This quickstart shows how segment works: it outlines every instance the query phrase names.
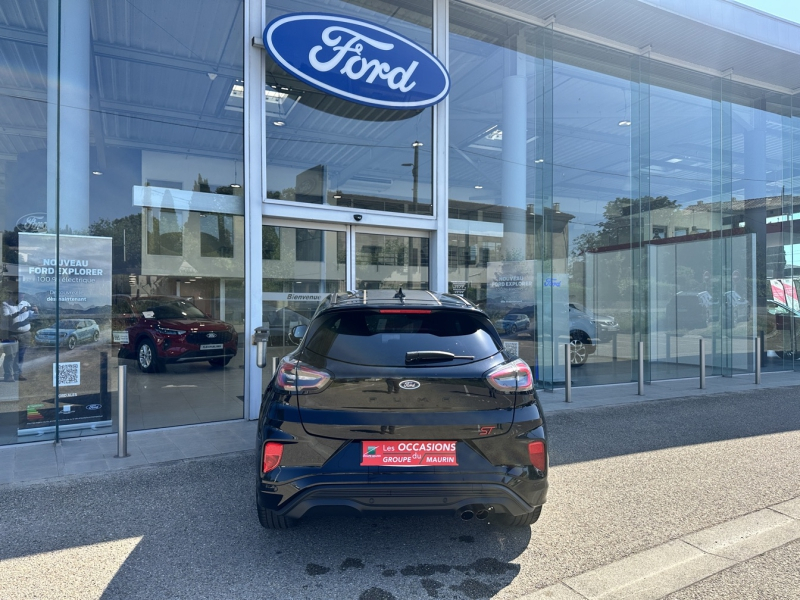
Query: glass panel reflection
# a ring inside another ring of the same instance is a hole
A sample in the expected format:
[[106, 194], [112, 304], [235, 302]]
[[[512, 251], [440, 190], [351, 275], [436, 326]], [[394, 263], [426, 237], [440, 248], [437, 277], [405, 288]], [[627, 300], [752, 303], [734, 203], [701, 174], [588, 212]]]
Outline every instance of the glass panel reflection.
[[296, 347], [298, 341], [291, 336], [294, 327], [308, 324], [320, 301], [326, 294], [345, 291], [347, 266], [346, 235], [345, 231], [330, 231], [315, 229], [269, 226], [262, 226], [263, 248], [262, 252], [263, 294], [262, 327], [269, 327], [269, 341], [267, 361], [268, 376], [272, 374], [271, 369], [278, 360]]
[[429, 238], [365, 233], [355, 233], [356, 262], [356, 289], [395, 289], [399, 288], [425, 290], [429, 289]]
[[[289, 75], [266, 54], [267, 170], [267, 199], [414, 214], [432, 214], [432, 109], [404, 111], [367, 107], [324, 94]], [[431, 50], [433, 2], [402, 1], [391, 4], [334, 0], [325, 5], [325, 12], [354, 17], [383, 26], [407, 37], [426, 49]], [[267, 22], [286, 13], [319, 12], [320, 5], [312, 1], [279, 0], [266, 6]]]

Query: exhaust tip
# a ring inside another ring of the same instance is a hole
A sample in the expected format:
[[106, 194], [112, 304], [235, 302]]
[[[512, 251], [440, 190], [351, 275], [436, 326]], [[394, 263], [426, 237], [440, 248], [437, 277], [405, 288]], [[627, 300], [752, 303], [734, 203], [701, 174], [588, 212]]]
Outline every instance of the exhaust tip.
[[475, 515], [475, 517], [479, 520], [484, 520], [488, 518], [489, 514], [488, 510], [483, 509], [478, 511]]
[[460, 516], [462, 520], [467, 521], [472, 519], [474, 515], [473, 511], [471, 510], [465, 510], [461, 512]]

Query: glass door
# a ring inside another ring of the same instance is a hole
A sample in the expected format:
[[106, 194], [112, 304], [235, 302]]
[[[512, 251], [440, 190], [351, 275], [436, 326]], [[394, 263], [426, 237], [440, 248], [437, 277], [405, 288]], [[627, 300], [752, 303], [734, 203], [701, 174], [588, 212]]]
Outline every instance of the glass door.
[[353, 289], [395, 289], [399, 288], [425, 290], [429, 289], [429, 238], [427, 233], [401, 231], [351, 226], [350, 236], [353, 245], [352, 280], [355, 284]]
[[294, 326], [308, 324], [322, 298], [327, 294], [359, 289], [428, 289], [430, 277], [429, 260], [429, 238], [427, 232], [335, 224], [311, 224], [301, 221], [265, 220], [262, 226], [262, 325], [270, 330], [268, 368], [294, 347], [289, 335]]

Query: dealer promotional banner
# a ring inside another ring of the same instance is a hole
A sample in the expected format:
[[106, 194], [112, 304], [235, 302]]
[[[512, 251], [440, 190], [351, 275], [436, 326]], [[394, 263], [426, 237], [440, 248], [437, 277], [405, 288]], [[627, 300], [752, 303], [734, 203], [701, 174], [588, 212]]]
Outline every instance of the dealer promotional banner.
[[[56, 236], [51, 234], [19, 233], [19, 300], [30, 304], [36, 311], [28, 338], [29, 345], [19, 366], [25, 379], [20, 381], [20, 414], [19, 435], [53, 429], [58, 418], [59, 429], [74, 429], [94, 426], [110, 420], [110, 396], [108, 392], [108, 361], [111, 354], [111, 306], [112, 238], [68, 235], [59, 235], [60, 253], [56, 262]], [[59, 278], [59, 295], [56, 297], [56, 278]], [[55, 399], [58, 382], [58, 415]], [[56, 345], [59, 349], [59, 360], [56, 366]], [[58, 322], [56, 318], [57, 300], [59, 304]]]
[[535, 289], [534, 285], [536, 261], [532, 260], [519, 261], [487, 262], [487, 307], [491, 309], [503, 310], [509, 308], [516, 308], [535, 304]]

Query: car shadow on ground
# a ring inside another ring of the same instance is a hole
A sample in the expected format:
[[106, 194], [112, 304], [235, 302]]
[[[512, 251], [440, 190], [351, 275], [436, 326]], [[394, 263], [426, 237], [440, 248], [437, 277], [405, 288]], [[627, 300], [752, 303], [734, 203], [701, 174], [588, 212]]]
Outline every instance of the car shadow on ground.
[[[298, 527], [284, 531], [266, 531], [258, 523], [255, 507], [252, 455], [240, 454], [132, 470], [100, 477], [76, 479], [16, 488], [17, 493], [0, 494], [0, 521], [7, 543], [0, 544], [0, 560], [124, 539], [142, 537], [138, 544], [122, 563], [103, 593], [102, 598], [352, 598], [362, 600], [385, 600], [393, 598], [491, 598], [519, 575], [518, 558], [531, 542], [531, 528], [510, 529], [474, 519], [465, 523], [456, 516], [314, 518], [302, 521]], [[20, 492], [34, 500], [39, 509], [32, 512], [20, 506]], [[58, 573], [45, 574], [50, 586], [58, 583]], [[91, 573], [91, 565], [80, 565], [81, 570]]]

